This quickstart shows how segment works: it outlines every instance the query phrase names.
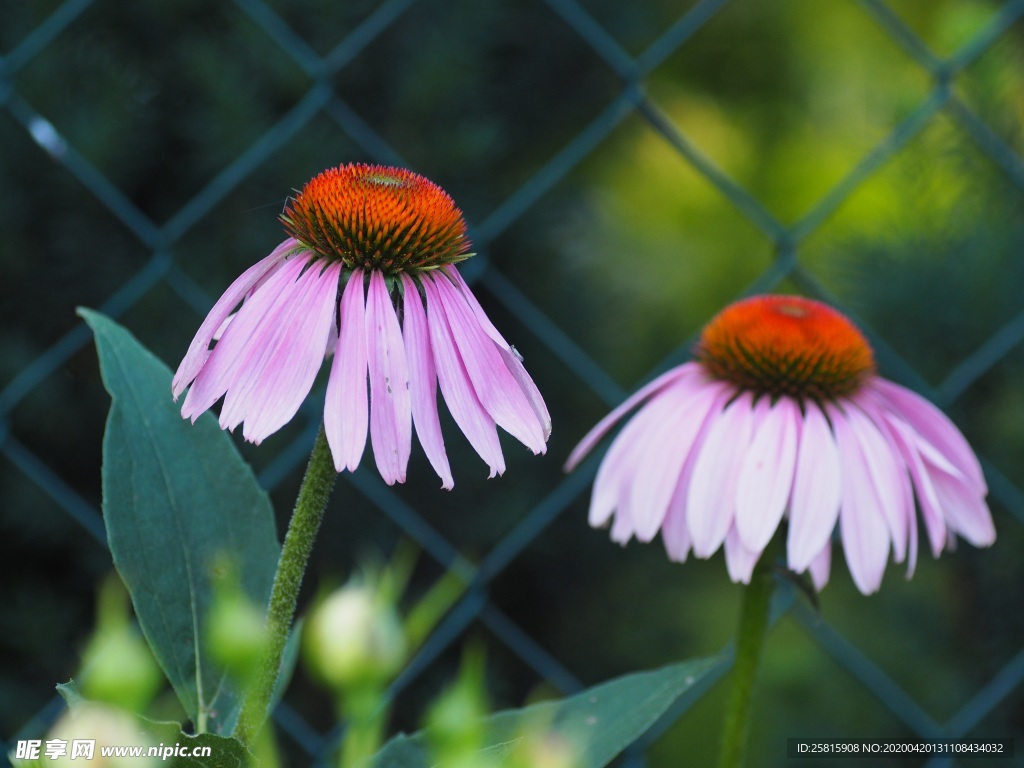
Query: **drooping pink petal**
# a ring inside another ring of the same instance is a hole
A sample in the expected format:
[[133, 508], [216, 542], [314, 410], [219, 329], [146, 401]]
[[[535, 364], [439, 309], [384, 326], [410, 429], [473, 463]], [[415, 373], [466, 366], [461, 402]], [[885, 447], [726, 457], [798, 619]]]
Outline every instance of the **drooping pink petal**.
[[631, 535], [634, 528], [630, 506], [631, 490], [639, 468], [638, 461], [647, 442], [646, 420], [639, 418], [643, 415], [638, 413], [637, 418], [630, 421], [612, 441], [598, 468], [590, 501], [589, 523], [595, 528], [604, 526], [614, 511], [618, 530], [622, 530], [626, 520]]
[[[898, 521], [889, 519], [897, 562], [903, 562], [904, 548], [908, 565], [908, 578], [915, 571], [918, 548], [917, 517], [910, 471], [901, 446], [901, 440], [890, 423], [891, 413], [879, 405], [877, 397], [869, 395], [857, 396], [856, 401], [885, 443], [885, 448], [877, 450], [886, 463], [891, 463], [898, 492], [889, 491], [887, 501], [889, 505], [883, 508], [888, 514], [896, 514]], [[906, 547], [901, 543], [900, 535], [906, 540]], [[930, 453], [940, 456], [933, 447]], [[949, 466], [943, 458], [943, 464]], [[958, 477], [964, 477], [957, 472]]]
[[885, 422], [905, 464], [911, 478], [924, 522], [932, 553], [936, 557], [940, 554], [947, 536], [947, 530], [938, 498], [929, 474], [917, 448], [920, 437], [907, 423], [893, 413], [885, 413]]
[[629, 512], [628, 505], [629, 492], [636, 468], [636, 457], [640, 454], [646, 438], [644, 421], [640, 414], [627, 424], [612, 442], [599, 467], [594, 483], [588, 515], [588, 521], [591, 526], [597, 528], [605, 526], [612, 515], [618, 509], [617, 517], [627, 517]]
[[593, 528], [601, 528], [608, 524], [612, 514], [618, 506], [623, 484], [627, 482], [634, 467], [632, 461], [627, 461], [635, 449], [635, 443], [642, 437], [636, 429], [628, 431], [630, 423], [612, 440], [594, 478], [594, 487], [590, 496], [590, 508], [587, 513], [587, 521]]
[[542, 426], [545, 442], [551, 435], [551, 417], [539, 390], [526, 370], [517, 351], [510, 346], [490, 321], [471, 289], [454, 265], [448, 265], [438, 270], [448, 276], [457, 287], [476, 316], [481, 327], [497, 346], [501, 357], [510, 373], [515, 377], [534, 410], [536, 417]]
[[507, 350], [499, 347], [499, 353], [508, 370], [514, 378], [527, 398], [542, 429], [543, 438], [546, 442], [550, 437], [552, 430], [552, 420], [545, 402], [538, 388], [526, 370], [522, 362], [520, 354], [514, 348]]
[[870, 474], [870, 467], [864, 455], [864, 450], [845, 413], [835, 406], [827, 406], [827, 413], [833, 425], [842, 471], [842, 498], [840, 514], [840, 527], [843, 545], [850, 573], [858, 589], [865, 595], [875, 592], [880, 586], [889, 553], [889, 531], [883, 514], [878, 508]]
[[830, 573], [832, 548], [831, 541], [828, 541], [817, 555], [813, 558], [808, 567], [815, 590], [820, 592], [828, 582]]
[[476, 316], [482, 329], [498, 346], [506, 350], [511, 350], [510, 346], [488, 317], [468, 284], [454, 265], [447, 265], [439, 270], [448, 277], [464, 296], [466, 301]]
[[403, 331], [409, 374], [409, 384], [413, 422], [420, 442], [431, 465], [442, 481], [442, 488], [451, 489], [454, 483], [445, 449], [436, 400], [437, 378], [426, 315], [416, 283], [410, 276], [402, 274], [404, 293], [404, 316]]
[[610, 533], [610, 537], [613, 542], [623, 546], [627, 544], [634, 534], [634, 529], [632, 523], [632, 518], [628, 515], [621, 512], [615, 516]]
[[289, 318], [289, 335], [279, 340], [272, 356], [258, 377], [259, 385], [249, 401], [243, 427], [243, 437], [257, 444], [291, 420], [310, 390], [323, 361], [330, 328], [334, 325], [334, 319], [341, 265], [337, 263], [329, 266], [321, 272], [320, 265], [314, 264], [300, 279], [306, 289], [296, 313]]
[[[911, 437], [915, 449], [923, 461], [951, 475], [964, 480], [973, 486], [967, 472], [963, 471], [952, 463], [942, 451], [931, 443], [919, 432], [899, 413], [893, 411], [889, 403], [876, 391], [869, 390], [858, 396], [858, 402], [865, 411], [870, 412], [875, 420], [888, 425], [889, 419], [898, 419], [906, 426], [904, 433]], [[979, 489], [980, 494], [984, 495], [984, 489]]]
[[637, 538], [641, 542], [649, 542], [655, 537], [663, 521], [677, 485], [679, 476], [710, 409], [725, 388], [721, 383], [698, 388], [681, 381], [667, 388], [645, 405], [650, 417], [650, 425], [645, 431], [645, 439], [636, 461], [636, 468], [629, 496], [629, 504]]
[[668, 507], [661, 531], [663, 544], [670, 560], [681, 563], [686, 561], [691, 547], [691, 541], [686, 520], [686, 500], [694, 464], [693, 455], [702, 436], [698, 435], [694, 450], [684, 466], [677, 482], [677, 486]]
[[939, 502], [950, 531], [954, 531], [976, 547], [985, 547], [994, 544], [996, 533], [990, 512], [984, 500], [975, 489], [966, 481], [937, 469], [932, 469], [930, 474]]
[[336, 469], [340, 472], [346, 469], [353, 471], [358, 467], [365, 447], [368, 425], [366, 318], [364, 299], [364, 276], [362, 270], [353, 270], [343, 292], [340, 304], [340, 328], [326, 393], [324, 421], [325, 434], [331, 449]]
[[[235, 390], [236, 397], [242, 395], [242, 391], [252, 384], [239, 375], [245, 366], [257, 364], [265, 350], [265, 341], [274, 331], [276, 318], [287, 309], [293, 300], [296, 287], [295, 281], [308, 261], [308, 256], [298, 256], [286, 263], [283, 269], [278, 270], [242, 307], [202, 366], [189, 389], [182, 407], [182, 416], [193, 421], [230, 390]], [[226, 420], [222, 411], [221, 424], [232, 428], [241, 422], [241, 415], [234, 421]]]
[[325, 357], [333, 356], [338, 342], [338, 326], [336, 322], [331, 324], [331, 326], [326, 349]]
[[651, 442], [652, 431], [662, 424], [665, 414], [665, 408], [655, 408], [656, 402], [652, 401], [634, 416], [612, 443], [599, 468], [595, 482], [590, 512], [591, 524], [596, 527], [604, 524], [614, 510], [613, 539], [625, 544], [624, 535], [632, 536], [637, 527], [633, 514], [646, 512], [633, 503], [633, 491], [640, 479], [643, 457]]
[[730, 578], [737, 583], [749, 584], [754, 569], [762, 553], [762, 550], [750, 550], [745, 546], [735, 525], [733, 524], [725, 538], [724, 546], [727, 568]]
[[434, 281], [439, 299], [461, 359], [480, 403], [496, 423], [537, 454], [546, 452], [544, 426], [538, 419], [532, 404], [502, 360], [499, 349], [483, 330], [478, 319], [460, 291], [442, 276]]
[[436, 284], [437, 280], [426, 273], [421, 281], [426, 297], [426, 311], [431, 344], [440, 388], [452, 416], [473, 447], [490, 468], [490, 478], [504, 473], [505, 465], [494, 421], [480, 403], [455, 344]]
[[903, 499], [899, 474], [906, 471], [897, 446], [891, 445], [856, 403], [852, 401], [845, 409], [847, 420], [855, 436], [866, 464], [871, 487], [875, 493], [876, 507], [881, 511], [889, 530], [895, 562], [901, 562], [906, 558], [910, 511], [902, 508]]
[[376, 463], [383, 479], [388, 485], [405, 481], [408, 462], [411, 451], [412, 420], [406, 354], [398, 319], [382, 273], [375, 270], [371, 272], [367, 299], [365, 328], [370, 389], [370, 434]]
[[229, 324], [234, 318], [236, 313], [232, 313], [227, 316], [214, 333], [212, 339], [214, 341], [219, 341]]
[[[243, 299], [243, 302], [247, 300], [278, 270], [280, 270], [291, 251], [287, 253], [284, 259], [280, 259], [256, 281], [250, 289], [246, 293]], [[218, 341], [224, 333], [231, 322], [237, 313], [232, 311], [223, 321], [213, 335], [213, 341]], [[300, 249], [296, 247], [295, 251]]]
[[909, 580], [915, 573], [919, 547], [918, 540], [919, 539], [917, 517], [914, 502], [914, 496], [909, 471], [904, 463], [904, 470], [901, 474], [901, 488], [902, 506], [907, 512], [909, 522], [908, 541], [907, 570], [906, 578]]
[[832, 431], [825, 416], [817, 405], [808, 401], [805, 405], [805, 412], [802, 422], [790, 504], [787, 546], [787, 562], [794, 571], [803, 572], [829, 540], [838, 519], [841, 497], [841, 475], [838, 451]]
[[[229, 352], [233, 345], [242, 344], [248, 351], [233, 364], [234, 380], [226, 392], [219, 418], [221, 428], [232, 430], [245, 420], [249, 428], [247, 417], [253, 412], [253, 400], [263, 385], [264, 371], [282, 345], [290, 343], [294, 324], [299, 320], [302, 307], [305, 301], [309, 282], [303, 278], [309, 275], [315, 261], [311, 258], [303, 265], [301, 256], [284, 265], [280, 272], [288, 276], [288, 281], [278, 292], [273, 305], [269, 307], [253, 329], [243, 335], [240, 329], [224, 339], [225, 352]], [[251, 296], [248, 304], [256, 304]]]
[[215, 335], [250, 290], [271, 270], [292, 251], [299, 247], [299, 243], [291, 237], [283, 242], [269, 255], [245, 271], [231, 284], [214, 305], [200, 326], [172, 380], [172, 393], [175, 399], [180, 396], [189, 383], [195, 379], [209, 357], [211, 352], [209, 346]]
[[761, 552], [772, 538], [786, 509], [793, 483], [798, 439], [799, 406], [788, 397], [780, 397], [758, 425], [741, 467], [737, 488], [735, 527], [744, 547], [747, 551]]
[[572, 471], [589, 452], [624, 415], [671, 383], [684, 378], [696, 376], [703, 380], [707, 380], [697, 363], [685, 363], [666, 372], [639, 389], [597, 423], [574, 448], [565, 464], [565, 471]]
[[[614, 439], [599, 468], [592, 493], [589, 520], [593, 527], [602, 527], [615, 511], [614, 531], [619, 537], [636, 534], [641, 541], [648, 541], [653, 538], [670, 505], [682, 506], [682, 501], [675, 498], [678, 493], [678, 476], [689, 464], [692, 475], [693, 454], [702, 437], [711, 413], [718, 414], [732, 392], [726, 385], [715, 382], [705, 388], [695, 389], [679, 385], [660, 394], [638, 412]], [[660, 487], [654, 490], [640, 487], [648, 482]], [[651, 461], [659, 462], [652, 473]]]
[[929, 443], [934, 446], [959, 470], [965, 474], [972, 486], [983, 494], [987, 492], [987, 487], [979, 461], [964, 436], [943, 412], [923, 397], [890, 381], [875, 376], [865, 387], [879, 396], [886, 406], [906, 422]]
[[736, 496], [736, 485], [741, 467], [750, 443], [755, 421], [753, 398], [749, 392], [743, 392], [718, 416], [714, 416], [711, 426], [699, 449], [687, 501], [687, 519], [694, 553], [701, 558], [710, 557], [722, 543], [734, 520]]
[[712, 424], [732, 395], [732, 391], [728, 386], [720, 385], [717, 396], [712, 400], [703, 415], [694, 412], [694, 418], [700, 418], [702, 422], [681, 471], [664, 519], [662, 527], [663, 543], [670, 559], [679, 562], [685, 562], [692, 543], [687, 520], [687, 504], [697, 458]]
[[[285, 397], [270, 380], [274, 374], [273, 361], [279, 354], [286, 354], [295, 342], [294, 338], [305, 315], [304, 307], [308, 299], [309, 290], [320, 270], [312, 259], [305, 266], [295, 259], [280, 271], [290, 275], [289, 281], [278, 293], [273, 305], [269, 307], [252, 331], [244, 335], [237, 331], [224, 339], [225, 353], [238, 343], [245, 345], [247, 352], [234, 363], [234, 379], [226, 392], [219, 418], [221, 428], [232, 430], [244, 421], [245, 427], [243, 434], [246, 440], [258, 443], [265, 436], [260, 429], [254, 429], [260, 403], [265, 403], [268, 384], [274, 398]], [[286, 408], [292, 401], [290, 397], [285, 402]], [[255, 304], [251, 297], [248, 303]], [[299, 399], [299, 404], [308, 390]]]
[[[627, 428], [630, 433], [618, 441], [620, 447], [629, 443], [630, 453], [624, 456], [617, 450], [608, 454], [602, 463], [602, 471], [615, 464], [622, 464], [628, 473], [626, 482], [620, 484], [615, 502], [617, 507], [617, 518], [629, 518], [631, 530], [643, 541], [650, 541], [656, 534], [677, 478], [678, 468], [672, 469], [669, 453], [675, 449], [669, 445], [675, 431], [668, 425], [680, 423], [680, 413], [677, 407], [681, 400], [684, 404], [688, 398], [685, 392], [674, 398], [667, 392], [660, 397], [653, 399], [635, 416]], [[686, 453], [680, 457], [680, 467]]]

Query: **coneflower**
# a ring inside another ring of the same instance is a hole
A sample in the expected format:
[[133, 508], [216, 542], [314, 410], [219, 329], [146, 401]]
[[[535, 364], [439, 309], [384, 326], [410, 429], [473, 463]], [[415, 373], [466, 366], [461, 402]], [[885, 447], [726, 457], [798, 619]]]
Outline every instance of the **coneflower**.
[[289, 236], [271, 254], [244, 272], [219, 299], [200, 327], [174, 377], [172, 387], [175, 399], [189, 387], [181, 414], [193, 420], [224, 397], [219, 417], [222, 428], [233, 429], [242, 423], [244, 439], [258, 443], [282, 427], [293, 417], [310, 390], [325, 356], [333, 354], [325, 401], [324, 426], [337, 471], [354, 470], [361, 461], [368, 430], [377, 466], [386, 483], [404, 482], [414, 426], [425, 454], [447, 489], [454, 485], [440, 426], [436, 394], [438, 386], [456, 423], [495, 476], [506, 469], [496, 427], [500, 426], [537, 454], [545, 451], [551, 420], [540, 393], [511, 346], [493, 326], [454, 265], [470, 256], [464, 215], [438, 185], [405, 169], [352, 163], [325, 171], [310, 181], [286, 207], [281, 217]]

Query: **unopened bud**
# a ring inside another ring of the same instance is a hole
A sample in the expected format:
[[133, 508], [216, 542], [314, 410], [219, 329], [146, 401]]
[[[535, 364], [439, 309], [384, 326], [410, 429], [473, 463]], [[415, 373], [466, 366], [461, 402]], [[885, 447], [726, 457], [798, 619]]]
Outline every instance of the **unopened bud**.
[[394, 606], [382, 599], [371, 586], [364, 585], [349, 585], [331, 594], [312, 614], [305, 631], [305, 642], [308, 658], [312, 666], [328, 684], [340, 688], [366, 683], [386, 681], [398, 672], [405, 660], [406, 642], [399, 617]]
[[[157, 745], [156, 740], [141, 727], [138, 720], [131, 713], [103, 704], [88, 702], [74, 706], [54, 724], [44, 743], [56, 745], [60, 750], [54, 760], [46, 759], [44, 763], [60, 768], [73, 768], [83, 765], [83, 759], [90, 768], [154, 768], [162, 763], [160, 758], [148, 755], [149, 748]], [[137, 755], [104, 755], [101, 747], [132, 747], [137, 749]]]
[[116, 577], [111, 577], [101, 586], [98, 603], [97, 627], [84, 652], [83, 673], [80, 678], [82, 694], [88, 699], [111, 704], [129, 711], [142, 711], [162, 686], [165, 678], [144, 640], [130, 621], [127, 595]]
[[207, 634], [210, 651], [215, 661], [237, 680], [246, 681], [257, 670], [262, 655], [266, 632], [264, 613], [241, 593], [221, 595], [214, 603], [208, 619]]

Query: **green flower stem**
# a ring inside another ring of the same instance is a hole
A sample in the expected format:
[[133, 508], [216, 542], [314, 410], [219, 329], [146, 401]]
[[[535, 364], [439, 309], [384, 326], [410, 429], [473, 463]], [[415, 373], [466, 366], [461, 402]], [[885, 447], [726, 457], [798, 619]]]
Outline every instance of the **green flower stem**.
[[340, 768], [359, 768], [366, 765], [367, 761], [380, 750], [389, 709], [385, 689], [374, 684], [366, 686], [355, 685], [355, 690], [350, 690], [344, 693], [339, 711], [347, 724], [340, 760]]
[[770, 567], [760, 564], [755, 569], [750, 582], [744, 591], [734, 662], [732, 689], [725, 719], [719, 764], [720, 768], [738, 768], [744, 764], [753, 691], [767, 626], [773, 585], [773, 577]]
[[256, 678], [244, 702], [235, 735], [245, 745], [251, 747], [263, 724], [279, 674], [284, 650], [294, 617], [298, 594], [316, 536], [318, 532], [329, 497], [337, 477], [330, 449], [321, 424], [306, 470], [283, 546], [270, 598], [264, 652]]

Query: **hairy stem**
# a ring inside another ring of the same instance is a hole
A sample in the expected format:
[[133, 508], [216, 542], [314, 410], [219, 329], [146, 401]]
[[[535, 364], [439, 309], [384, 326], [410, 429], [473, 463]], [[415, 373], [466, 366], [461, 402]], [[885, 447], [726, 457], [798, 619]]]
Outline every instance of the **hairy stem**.
[[323, 426], [321, 426], [311, 454], [284, 542], [270, 597], [264, 652], [256, 678], [246, 697], [235, 732], [236, 737], [248, 747], [252, 746], [263, 724], [278, 678], [285, 647], [293, 621], [299, 591], [328, 500], [337, 476]]

